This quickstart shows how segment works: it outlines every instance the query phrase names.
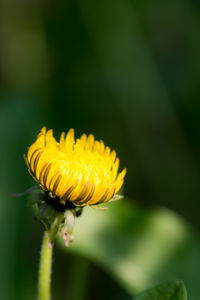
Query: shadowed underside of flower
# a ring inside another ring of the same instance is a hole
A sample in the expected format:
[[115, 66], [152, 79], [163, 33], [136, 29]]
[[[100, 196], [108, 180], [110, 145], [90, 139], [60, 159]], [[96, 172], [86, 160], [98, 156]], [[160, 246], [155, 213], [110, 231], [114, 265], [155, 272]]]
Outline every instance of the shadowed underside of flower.
[[52, 129], [47, 131], [44, 126], [38, 135], [35, 142], [29, 147], [25, 160], [31, 175], [41, 186], [43, 190], [49, 192], [50, 197], [59, 197], [61, 203], [71, 202], [75, 205], [95, 205], [100, 203], [107, 202], [115, 195], [116, 195], [122, 186], [126, 172], [126, 168], [118, 174], [119, 160], [116, 156], [116, 151], [111, 151], [109, 147], [105, 147], [103, 141], [95, 141], [94, 136], [83, 134], [80, 138], [75, 140], [74, 135], [74, 130], [70, 129], [66, 136], [64, 132], [60, 135], [60, 140], [58, 143], [53, 135]]

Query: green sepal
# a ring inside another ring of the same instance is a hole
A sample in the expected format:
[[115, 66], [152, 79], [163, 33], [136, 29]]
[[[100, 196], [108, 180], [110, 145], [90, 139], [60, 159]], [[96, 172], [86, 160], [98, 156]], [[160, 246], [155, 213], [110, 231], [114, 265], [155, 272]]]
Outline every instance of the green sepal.
[[44, 193], [45, 192], [40, 189], [38, 190], [33, 193], [31, 193], [31, 197], [28, 201], [28, 205], [31, 206], [36, 205], [34, 204], [39, 205], [40, 205], [46, 202], [45, 201], [43, 198], [44, 194]]
[[35, 186], [30, 188], [23, 193], [13, 194], [13, 196], [17, 197], [21, 197], [27, 194], [30, 194], [30, 198], [27, 204], [31, 206], [35, 205], [37, 209], [36, 212], [36, 218], [42, 224], [44, 231], [48, 232], [49, 242], [53, 242], [57, 233], [59, 232], [62, 234], [67, 233], [71, 233], [74, 225], [76, 221], [76, 218], [80, 216], [85, 205], [76, 205], [69, 201], [62, 203], [59, 198], [55, 196], [50, 192], [45, 191], [39, 184]]
[[62, 236], [65, 232], [70, 233], [71, 233], [74, 226], [76, 222], [76, 214], [74, 210], [69, 210], [69, 209], [64, 212], [64, 221], [60, 227], [60, 230], [59, 230]]
[[71, 202], [67, 202], [64, 204], [60, 203], [59, 198], [56, 199], [56, 197], [52, 198], [48, 193], [40, 189], [37, 193], [31, 194], [31, 200], [29, 201], [29, 205], [35, 205], [37, 209], [36, 212], [36, 217], [43, 227], [44, 231], [48, 233], [50, 243], [54, 241], [55, 237], [58, 232], [62, 234], [71, 232], [76, 221], [76, 218], [80, 216], [83, 208], [74, 206]]
[[36, 193], [37, 193], [41, 192], [40, 187], [39, 185], [34, 185], [36, 186], [31, 186], [33, 187], [29, 188], [25, 191], [20, 193], [15, 193], [11, 195], [14, 197], [19, 198], [31, 193], [32, 193], [32, 195]]
[[62, 235], [67, 232], [67, 233], [71, 233], [76, 221], [76, 218], [80, 216], [82, 209], [77, 207], [73, 208], [68, 208], [64, 210], [57, 210], [54, 206], [49, 204], [43, 200], [42, 200], [40, 204], [36, 203], [38, 204], [38, 210], [36, 215], [38, 219], [43, 226], [44, 229], [48, 234], [50, 242], [53, 242], [57, 233], [59, 232]]
[[115, 195], [107, 202], [111, 202], [120, 200], [125, 197], [122, 195]]
[[64, 221], [64, 214], [65, 213], [56, 211], [54, 207], [46, 203], [41, 203], [38, 208], [37, 217], [41, 224], [43, 225], [44, 229], [48, 234], [49, 238], [51, 242], [53, 241], [61, 225]]
[[103, 211], [108, 210], [108, 207], [103, 206], [99, 205], [90, 205], [90, 207], [96, 210], [100, 210]]
[[108, 207], [104, 206], [101, 205], [108, 203], [109, 202], [117, 201], [123, 198], [123, 196], [121, 195], [115, 195], [107, 202], [98, 204], [90, 205], [89, 206], [94, 209], [97, 210], [101, 210], [103, 211], [108, 210]]

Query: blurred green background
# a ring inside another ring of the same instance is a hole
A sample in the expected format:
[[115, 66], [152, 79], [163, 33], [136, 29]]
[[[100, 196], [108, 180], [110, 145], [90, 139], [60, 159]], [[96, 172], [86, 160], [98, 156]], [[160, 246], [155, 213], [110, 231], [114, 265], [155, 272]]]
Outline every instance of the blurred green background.
[[200, 100], [200, 1], [190, 0], [149, 1], [129, 0], [105, 0], [99, 1], [77, 0], [40, 0], [0, 0], [0, 154], [1, 159], [0, 176], [0, 223], [1, 227], [0, 268], [0, 300], [36, 299], [38, 263], [42, 231], [39, 225], [34, 221], [32, 209], [27, 206], [27, 198], [12, 198], [11, 193], [23, 191], [34, 184], [27, 171], [23, 159], [24, 154], [42, 126], [53, 128], [56, 136], [72, 127], [76, 129], [76, 135], [93, 133], [97, 139], [103, 139], [105, 144], [116, 150], [122, 166], [128, 169], [123, 192], [126, 196], [124, 200], [111, 204], [109, 210], [104, 212], [87, 209], [80, 218], [75, 229], [75, 242], [66, 250], [60, 241], [55, 246], [52, 283], [53, 299], [87, 300], [94, 299], [132, 299], [135, 294], [164, 280], [171, 279], [184, 279], [190, 300], [198, 300], [200, 292], [199, 282], [200, 270], [199, 214], [200, 206]]

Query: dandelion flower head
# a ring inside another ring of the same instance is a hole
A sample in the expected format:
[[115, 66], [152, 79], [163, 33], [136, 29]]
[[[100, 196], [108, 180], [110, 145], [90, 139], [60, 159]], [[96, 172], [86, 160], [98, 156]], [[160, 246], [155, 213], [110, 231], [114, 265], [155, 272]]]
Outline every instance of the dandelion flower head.
[[118, 193], [123, 184], [126, 172], [125, 168], [118, 174], [119, 162], [119, 158], [116, 158], [116, 152], [110, 150], [110, 147], [105, 147], [103, 141], [96, 141], [91, 133], [88, 137], [85, 133], [79, 138], [75, 140], [74, 133], [74, 129], [70, 129], [67, 134], [63, 132], [58, 143], [54, 137], [52, 129], [47, 131], [43, 126], [34, 143], [29, 147], [27, 155], [25, 158], [29, 171], [32, 176], [40, 185], [43, 190], [48, 192], [51, 197], [59, 197], [61, 203], [65, 204], [68, 201], [72, 202], [75, 206], [94, 205], [109, 201], [115, 195]]

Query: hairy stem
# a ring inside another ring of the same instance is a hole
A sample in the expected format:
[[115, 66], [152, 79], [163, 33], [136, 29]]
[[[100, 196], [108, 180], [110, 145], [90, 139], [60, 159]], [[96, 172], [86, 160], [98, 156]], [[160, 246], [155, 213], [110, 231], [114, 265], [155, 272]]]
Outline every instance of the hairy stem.
[[47, 233], [44, 233], [42, 244], [40, 259], [39, 272], [38, 291], [38, 300], [50, 300], [51, 298], [51, 291], [50, 287], [51, 283], [51, 275], [52, 255], [52, 246], [53, 245], [49, 244], [49, 239], [47, 235]]

